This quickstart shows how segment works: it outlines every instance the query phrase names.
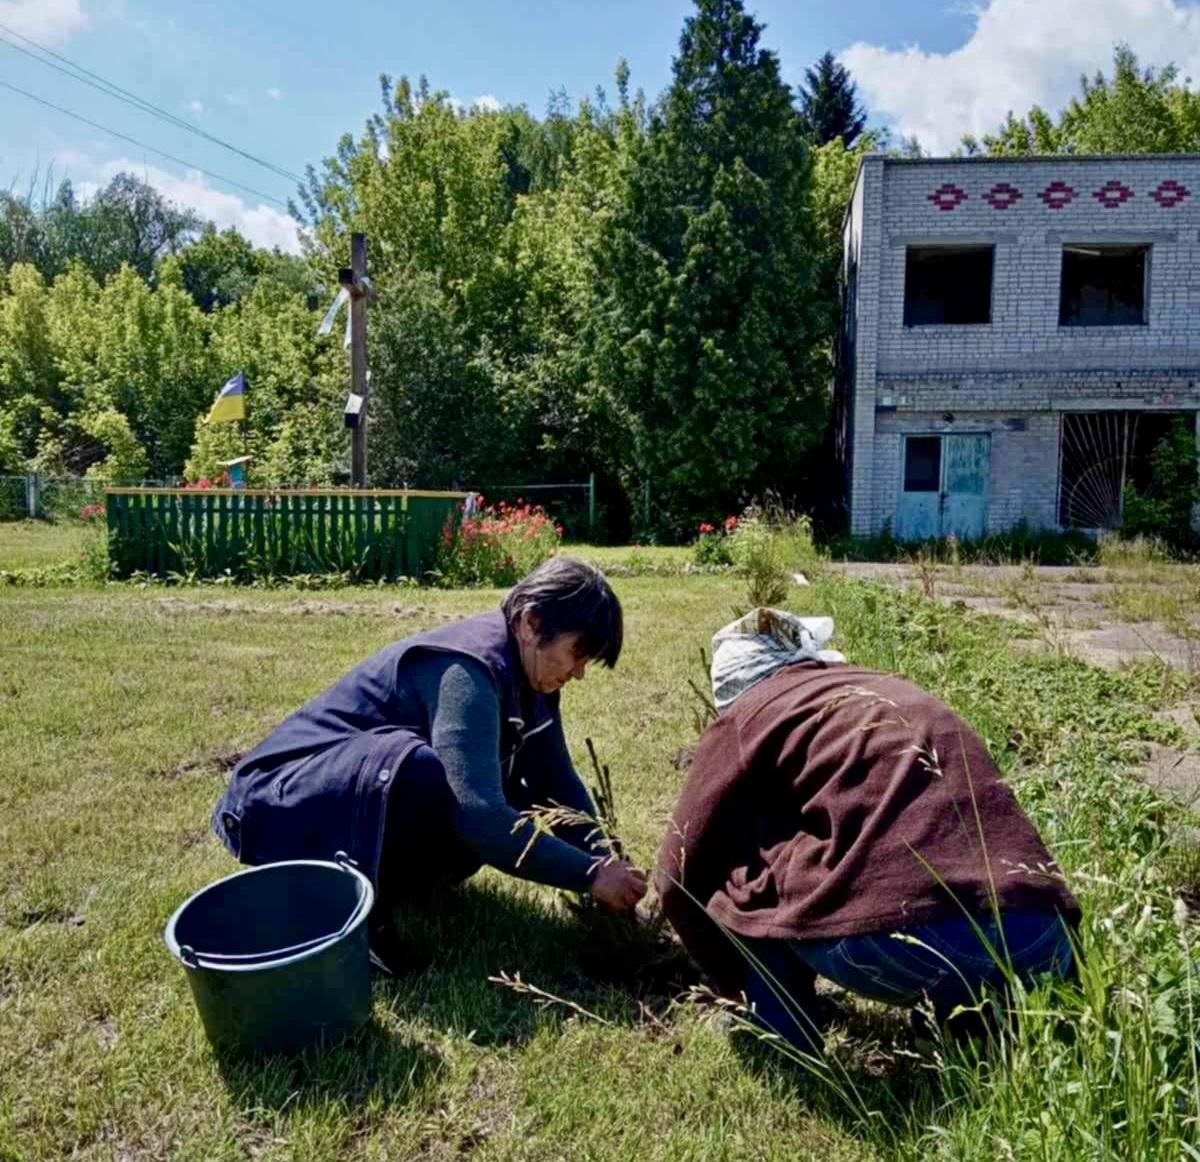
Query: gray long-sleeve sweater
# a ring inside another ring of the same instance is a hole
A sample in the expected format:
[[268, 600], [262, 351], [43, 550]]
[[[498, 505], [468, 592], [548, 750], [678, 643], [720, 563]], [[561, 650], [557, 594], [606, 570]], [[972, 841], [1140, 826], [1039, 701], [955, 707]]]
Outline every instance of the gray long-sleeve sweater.
[[[506, 799], [499, 759], [500, 713], [494, 686], [484, 666], [461, 656], [429, 653], [412, 658], [403, 669], [399, 692], [425, 715], [421, 726], [442, 763], [457, 804], [455, 829], [459, 839], [485, 863], [511, 874], [560, 888], [583, 891], [590, 885], [589, 872], [596, 853], [584, 849], [586, 828], [573, 829], [570, 843], [550, 835], [540, 835], [521, 859], [530, 839], [530, 823], [521, 824], [518, 811]], [[536, 750], [525, 762], [535, 782], [521, 793], [535, 805], [559, 804], [594, 815], [593, 803], [572, 765], [560, 719], [556, 716], [549, 727], [526, 740], [525, 747]], [[402, 783], [392, 793], [403, 795]]]

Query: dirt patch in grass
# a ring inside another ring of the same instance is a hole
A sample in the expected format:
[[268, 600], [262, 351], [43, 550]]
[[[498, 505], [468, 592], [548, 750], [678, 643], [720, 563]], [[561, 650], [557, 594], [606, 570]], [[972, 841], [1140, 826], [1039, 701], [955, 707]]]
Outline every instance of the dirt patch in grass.
[[42, 924], [60, 924], [68, 928], [79, 928], [85, 926], [86, 916], [80, 911], [57, 905], [47, 905], [27, 908], [17, 912], [14, 918], [17, 927], [27, 928]]
[[1169, 795], [1191, 810], [1200, 806], [1200, 752], [1151, 742], [1145, 744], [1149, 752], [1147, 759], [1141, 769], [1144, 779], [1157, 791]]
[[1145, 743], [1146, 756], [1141, 768], [1143, 776], [1154, 789], [1169, 795], [1190, 810], [1200, 809], [1200, 701], [1187, 701], [1155, 713], [1155, 719], [1177, 729], [1182, 737], [1181, 745], [1168, 745], [1152, 742]]
[[243, 756], [243, 752], [232, 750], [221, 750], [197, 759], [188, 760], [172, 768], [156, 772], [154, 777], [168, 781], [174, 781], [198, 774], [224, 773], [233, 769]]
[[1128, 661], [1157, 659], [1175, 668], [1190, 671], [1200, 670], [1200, 642], [1174, 634], [1152, 623], [1119, 622], [1094, 629], [1080, 629], [1066, 628], [1065, 639], [1068, 646], [1084, 660], [1106, 669], [1117, 669]]
[[243, 752], [235, 750], [221, 750], [197, 759], [188, 760], [174, 767], [156, 772], [154, 777], [172, 782], [199, 774], [225, 773], [233, 769], [243, 757]]

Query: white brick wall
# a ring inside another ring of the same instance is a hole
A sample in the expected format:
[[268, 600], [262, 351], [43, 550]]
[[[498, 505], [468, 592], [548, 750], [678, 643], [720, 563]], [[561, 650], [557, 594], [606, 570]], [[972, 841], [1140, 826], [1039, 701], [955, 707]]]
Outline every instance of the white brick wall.
[[[855, 379], [851, 401], [851, 529], [861, 534], [877, 531], [895, 515], [900, 476], [900, 432], [945, 430], [993, 432], [988, 531], [998, 531], [1023, 519], [1032, 526], [1056, 525], [1059, 417], [1063, 411], [1115, 408], [1200, 409], [1200, 155], [1076, 159], [903, 161], [871, 156], [864, 161], [847, 223], [847, 243], [855, 242], [858, 272]], [[1058, 326], [1061, 259], [1063, 242], [1150, 245], [1148, 326], [1065, 328]], [[903, 301], [906, 246], [957, 242], [995, 245], [991, 324], [977, 326], [903, 327]], [[1056, 181], [1073, 189], [1073, 199], [1056, 210], [1038, 196]], [[1113, 181], [1133, 192], [1120, 205], [1105, 206], [1093, 194]], [[1173, 206], [1162, 206], [1150, 196], [1170, 181], [1189, 192]], [[1006, 208], [996, 208], [984, 197], [1003, 183], [1022, 194]], [[945, 186], [961, 192], [941, 196], [954, 208], [943, 210], [929, 198]], [[1018, 433], [1003, 421], [1024, 418], [1028, 430]], [[876, 412], [881, 396], [896, 410]]]

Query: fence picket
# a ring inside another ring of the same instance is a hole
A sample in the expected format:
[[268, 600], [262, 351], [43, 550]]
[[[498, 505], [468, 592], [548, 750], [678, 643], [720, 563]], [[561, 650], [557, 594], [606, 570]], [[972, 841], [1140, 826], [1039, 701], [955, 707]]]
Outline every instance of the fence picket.
[[115, 576], [125, 577], [138, 570], [160, 575], [178, 571], [208, 578], [229, 571], [237, 575], [286, 574], [299, 570], [353, 572], [360, 578], [394, 580], [401, 575], [418, 576], [431, 565], [437, 537], [446, 519], [451, 518], [464, 494], [407, 492], [398, 490], [285, 490], [273, 492], [253, 490], [220, 490], [202, 491], [149, 488], [106, 489], [105, 509], [110, 539], [110, 561]]

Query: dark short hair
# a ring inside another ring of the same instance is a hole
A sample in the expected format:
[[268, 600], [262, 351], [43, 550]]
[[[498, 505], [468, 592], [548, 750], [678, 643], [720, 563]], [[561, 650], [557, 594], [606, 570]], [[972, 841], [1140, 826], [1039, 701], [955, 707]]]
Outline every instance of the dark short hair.
[[537, 623], [539, 639], [543, 644], [562, 634], [579, 634], [579, 654], [612, 667], [616, 665], [623, 643], [623, 617], [620, 603], [601, 571], [584, 561], [568, 556], [555, 556], [538, 566], [511, 589], [502, 603], [502, 609], [511, 627], [525, 610], [534, 613]]

